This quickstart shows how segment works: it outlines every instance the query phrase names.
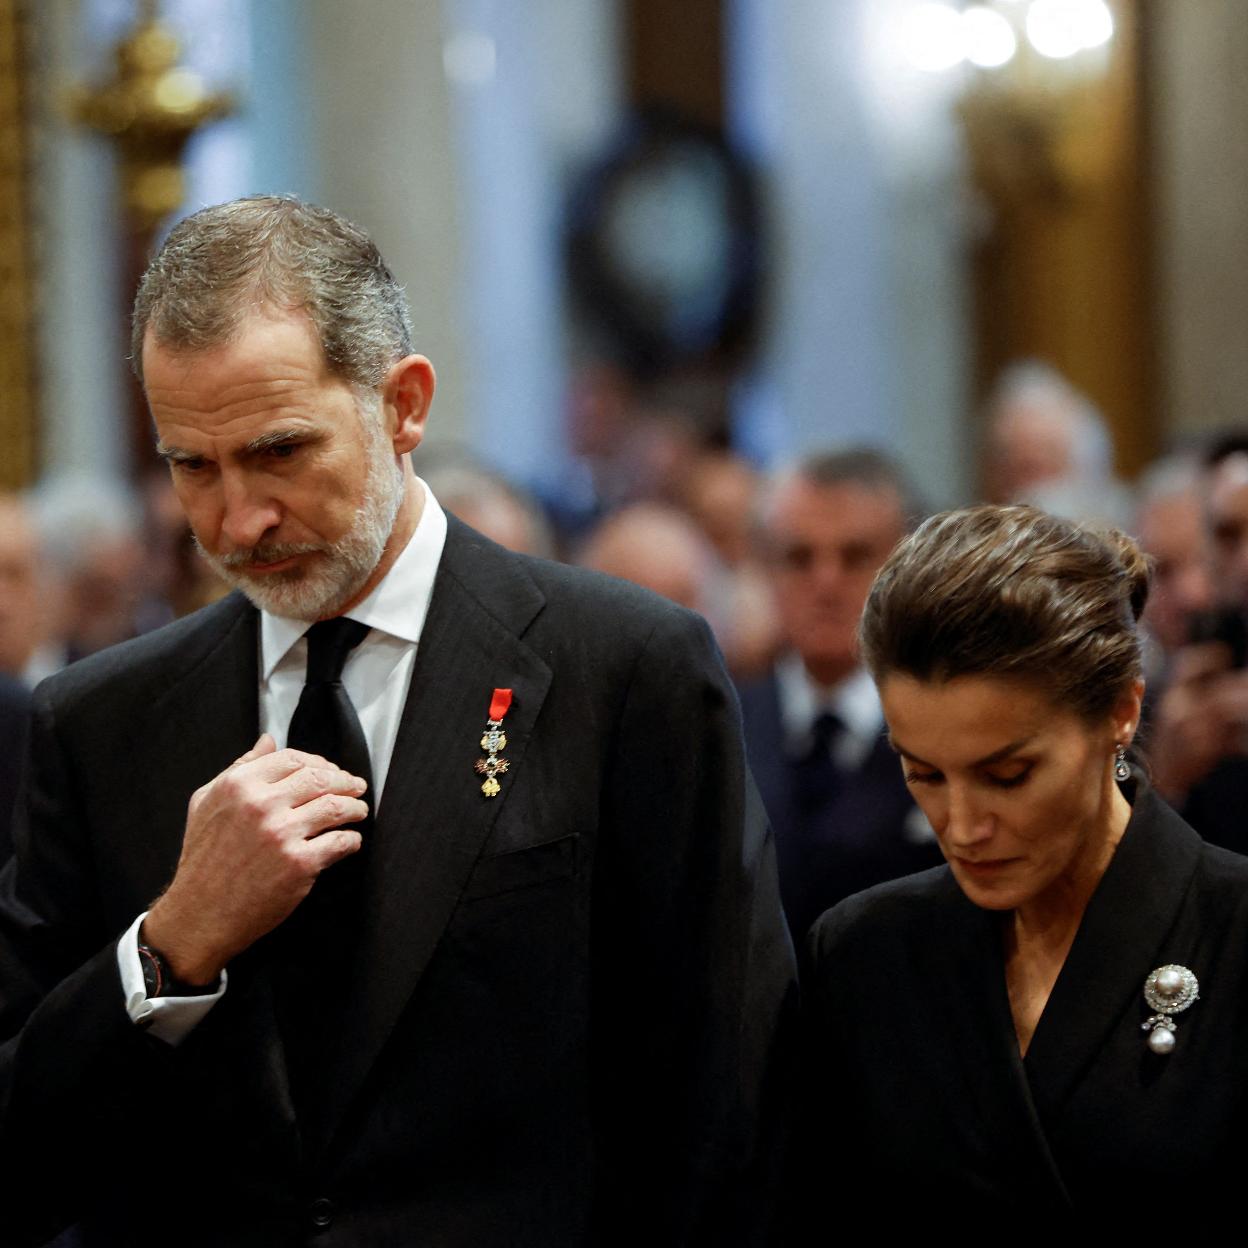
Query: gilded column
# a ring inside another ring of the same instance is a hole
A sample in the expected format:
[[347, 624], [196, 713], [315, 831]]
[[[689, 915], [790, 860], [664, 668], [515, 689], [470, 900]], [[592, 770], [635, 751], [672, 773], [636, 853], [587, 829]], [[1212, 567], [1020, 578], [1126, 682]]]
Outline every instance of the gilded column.
[[30, 205], [30, 149], [27, 101], [27, 73], [28, 19], [20, 0], [0, 0], [0, 487], [17, 488], [28, 484], [36, 471], [38, 398], [33, 338], [34, 290]]

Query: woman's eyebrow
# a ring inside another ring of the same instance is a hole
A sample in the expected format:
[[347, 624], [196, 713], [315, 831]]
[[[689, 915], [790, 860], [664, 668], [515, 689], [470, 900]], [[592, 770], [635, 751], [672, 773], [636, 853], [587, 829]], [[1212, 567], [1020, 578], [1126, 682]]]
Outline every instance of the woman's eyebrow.
[[[996, 763], [1023, 748], [1033, 740], [1031, 736], [1006, 745], [986, 756], [971, 763], [971, 767], [980, 767]], [[936, 770], [935, 765], [925, 760], [908, 750], [890, 733], [887, 738], [890, 748], [910, 761]]]

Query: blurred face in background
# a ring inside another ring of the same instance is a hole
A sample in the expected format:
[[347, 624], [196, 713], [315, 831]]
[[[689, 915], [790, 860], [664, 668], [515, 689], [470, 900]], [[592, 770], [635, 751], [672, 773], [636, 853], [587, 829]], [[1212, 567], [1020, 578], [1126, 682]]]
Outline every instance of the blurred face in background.
[[799, 654], [811, 676], [819, 683], [832, 686], [847, 677], [858, 664], [857, 628], [871, 583], [887, 556], [904, 534], [903, 504], [893, 489], [850, 482], [821, 485], [796, 475], [780, 484], [763, 519], [763, 541], [781, 630], [788, 644]]
[[746, 462], [731, 454], [707, 454], [696, 464], [685, 485], [685, 505], [728, 566], [736, 567], [746, 562], [751, 554], [750, 520], [758, 487], [757, 474]]
[[1248, 611], [1248, 454], [1236, 453], [1227, 457], [1210, 472], [1207, 520], [1211, 541], [1211, 554], [1216, 595], [1221, 602]]
[[1035, 487], [1067, 478], [1074, 469], [1070, 421], [1062, 411], [1020, 402], [1009, 407], [999, 416], [990, 429], [985, 470], [985, 494], [988, 501], [1006, 503], [1025, 498]]
[[1181, 493], [1159, 498], [1142, 509], [1136, 522], [1136, 536], [1142, 546], [1154, 559], [1153, 579], [1143, 620], [1167, 654], [1187, 642], [1192, 616], [1213, 606], [1213, 585], [1209, 572], [1209, 546], [1204, 527], [1204, 509], [1196, 493]]
[[1207, 610], [1213, 605], [1213, 584], [1210, 572], [1209, 549], [1202, 502], [1194, 491], [1184, 491], [1157, 498], [1142, 509], [1136, 523], [1136, 535], [1141, 545], [1155, 560], [1155, 570], [1143, 620], [1153, 636], [1168, 654], [1187, 642], [1191, 619], [1196, 613]]

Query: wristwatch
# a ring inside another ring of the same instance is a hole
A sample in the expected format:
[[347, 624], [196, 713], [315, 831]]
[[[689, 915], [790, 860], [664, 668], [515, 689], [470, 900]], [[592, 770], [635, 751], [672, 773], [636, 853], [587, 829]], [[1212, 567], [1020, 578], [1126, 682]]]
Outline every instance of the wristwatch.
[[163, 955], [151, 946], [140, 942], [137, 947], [143, 974], [147, 998], [175, 996], [197, 996], [210, 995], [217, 991], [219, 980], [210, 985], [194, 985], [177, 979]]

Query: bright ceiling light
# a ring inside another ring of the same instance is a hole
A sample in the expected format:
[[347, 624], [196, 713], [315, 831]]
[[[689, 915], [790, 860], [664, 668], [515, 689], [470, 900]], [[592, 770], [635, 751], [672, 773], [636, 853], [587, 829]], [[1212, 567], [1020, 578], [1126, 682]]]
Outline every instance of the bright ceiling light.
[[965, 10], [962, 15], [964, 45], [966, 58], [981, 68], [995, 68], [1006, 64], [1016, 52], [1017, 40], [1009, 21], [998, 12], [982, 5], [976, 5]]
[[906, 13], [904, 33], [904, 50], [907, 58], [916, 68], [929, 72], [942, 72], [953, 68], [963, 60], [965, 54], [964, 31], [961, 13], [950, 5], [941, 3], [922, 3]]
[[1062, 59], [1107, 42], [1113, 32], [1113, 16], [1103, 0], [1033, 0], [1026, 14], [1026, 31], [1028, 39], [1037, 52], [1052, 59]]
[[1090, 0], [1084, 7], [1084, 16], [1081, 20], [1083, 47], [1088, 49], [1104, 45], [1112, 38], [1114, 30], [1113, 14], [1104, 0]]

